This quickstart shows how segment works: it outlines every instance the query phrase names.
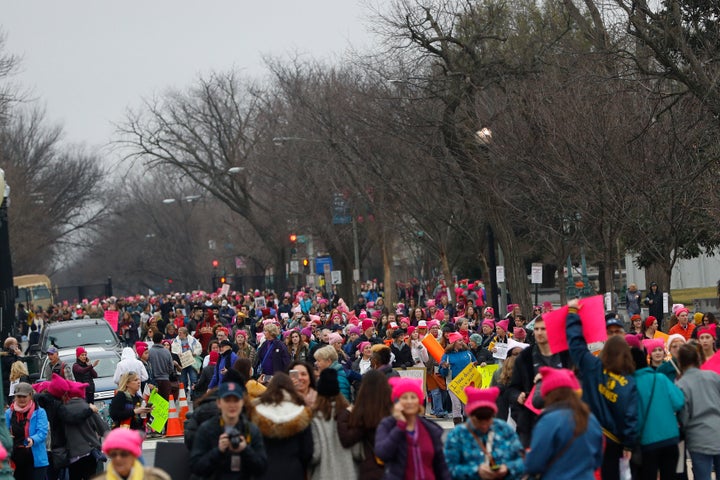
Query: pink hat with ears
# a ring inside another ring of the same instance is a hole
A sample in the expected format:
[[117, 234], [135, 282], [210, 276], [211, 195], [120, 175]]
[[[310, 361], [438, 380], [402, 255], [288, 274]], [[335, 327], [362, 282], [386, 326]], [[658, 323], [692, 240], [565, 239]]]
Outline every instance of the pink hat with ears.
[[463, 340], [462, 334], [461, 334], [457, 332], [453, 332], [449, 334], [447, 338], [449, 343], [451, 344], [457, 342], [455, 341]]
[[430, 329], [434, 327], [438, 327], [440, 326], [440, 322], [438, 320], [434, 319], [427, 322], [427, 328]]
[[542, 377], [541, 390], [541, 396], [544, 397], [550, 392], [558, 388], [570, 388], [573, 390], [580, 390], [580, 385], [576, 377], [572, 371], [568, 369], [557, 369], [549, 367], [542, 367], [538, 370]]
[[86, 389], [88, 385], [87, 383], [83, 383], [72, 381], [68, 381], [68, 388], [67, 393], [69, 398], [85, 398], [86, 394]]
[[404, 393], [412, 393], [416, 394], [421, 403], [424, 401], [424, 395], [422, 386], [423, 382], [422, 379], [406, 377], [390, 377], [388, 381], [392, 389], [391, 397], [393, 402], [397, 401]]
[[430, 308], [435, 306], [435, 301], [434, 299], [430, 299], [426, 301], [426, 305], [429, 309]]
[[438, 310], [435, 312], [434, 319], [441, 321], [444, 320], [444, 310]]
[[57, 398], [61, 398], [67, 393], [68, 389], [68, 382], [62, 377], [54, 373], [53, 373], [47, 389], [49, 393], [53, 396]]
[[508, 332], [509, 320], [505, 319], [507, 320], [502, 320], [498, 322], [497, 322], [496, 326], [501, 328], [505, 331]]
[[484, 319], [481, 325], [483, 326], [487, 326], [486, 325], [494, 329], [495, 327], [495, 323], [494, 321], [490, 319], [486, 319], [485, 321]]
[[513, 330], [513, 336], [518, 339], [525, 339], [527, 334], [526, 330], [524, 328], [520, 327], [514, 327]]
[[304, 327], [300, 332], [301, 334], [306, 336], [307, 338], [311, 338], [312, 336], [312, 331], [310, 327]]
[[625, 335], [625, 339], [627, 344], [631, 347], [634, 347], [639, 349], [641, 348], [640, 339], [640, 335], [630, 333]]
[[656, 348], [660, 348], [664, 350], [665, 344], [664, 340], [660, 339], [643, 339], [642, 343], [645, 349], [648, 354], [652, 353]]
[[374, 323], [373, 321], [368, 319], [369, 320], [363, 320], [361, 323], [361, 327], [363, 331], [364, 332], [373, 327], [374, 327]]
[[362, 309], [358, 317], [362, 320], [362, 319], [366, 319], [367, 317], [368, 316], [366, 311]]
[[491, 387], [486, 389], [482, 389], [469, 386], [464, 389], [467, 397], [467, 402], [465, 408], [466, 412], [471, 413], [479, 408], [485, 407], [490, 409], [495, 413], [497, 413], [498, 409], [496, 401], [500, 393], [499, 387]]

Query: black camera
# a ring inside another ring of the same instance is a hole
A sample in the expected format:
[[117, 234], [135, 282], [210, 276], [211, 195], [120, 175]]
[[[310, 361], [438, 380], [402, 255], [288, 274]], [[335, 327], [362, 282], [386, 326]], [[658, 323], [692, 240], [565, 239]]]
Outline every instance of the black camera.
[[238, 429], [233, 427], [227, 432], [228, 434], [229, 440], [232, 448], [235, 449], [239, 448], [241, 442], [242, 434]]

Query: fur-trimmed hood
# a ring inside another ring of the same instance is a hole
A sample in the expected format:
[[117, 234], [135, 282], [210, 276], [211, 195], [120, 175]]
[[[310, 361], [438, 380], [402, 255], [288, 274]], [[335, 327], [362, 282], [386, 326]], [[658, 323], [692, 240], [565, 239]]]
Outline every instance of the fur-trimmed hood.
[[310, 426], [312, 419], [312, 411], [307, 407], [298, 405], [292, 402], [286, 400], [278, 404], [271, 404], [257, 403], [250, 410], [250, 418], [252, 422], [256, 424], [264, 436], [270, 438], [289, 438], [301, 432]]

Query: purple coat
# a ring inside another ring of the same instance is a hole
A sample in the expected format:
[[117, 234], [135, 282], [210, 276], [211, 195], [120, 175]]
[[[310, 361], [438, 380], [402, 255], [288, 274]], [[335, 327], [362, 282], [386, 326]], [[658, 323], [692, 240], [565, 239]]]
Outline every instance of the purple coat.
[[[406, 431], [397, 427], [397, 422], [394, 417], [390, 416], [383, 419], [377, 427], [375, 438], [375, 453], [385, 464], [385, 473], [383, 478], [389, 480], [404, 480], [407, 458], [407, 450]], [[450, 480], [451, 478], [446, 462], [443, 449], [442, 439], [443, 429], [435, 423], [419, 416], [418, 419], [430, 434], [435, 453], [433, 461], [433, 465], [436, 479]]]

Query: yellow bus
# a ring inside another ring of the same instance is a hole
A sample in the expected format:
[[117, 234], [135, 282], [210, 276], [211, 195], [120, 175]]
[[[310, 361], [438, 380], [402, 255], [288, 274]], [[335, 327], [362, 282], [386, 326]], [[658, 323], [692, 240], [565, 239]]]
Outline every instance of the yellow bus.
[[46, 275], [34, 274], [19, 276], [14, 277], [14, 285], [17, 291], [16, 303], [32, 304], [36, 309], [38, 306], [46, 310], [48, 306], [54, 303], [54, 298], [53, 291], [50, 279]]

